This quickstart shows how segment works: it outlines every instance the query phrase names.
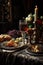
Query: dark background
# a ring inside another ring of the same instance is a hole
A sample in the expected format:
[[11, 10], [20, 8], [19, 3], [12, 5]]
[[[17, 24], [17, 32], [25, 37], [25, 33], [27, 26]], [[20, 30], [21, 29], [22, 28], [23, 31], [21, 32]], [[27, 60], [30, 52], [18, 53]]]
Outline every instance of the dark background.
[[37, 5], [39, 10], [38, 13], [39, 16], [43, 15], [43, 0], [12, 0], [13, 9], [14, 17], [15, 18], [16, 17], [20, 18], [24, 16], [25, 17], [30, 13], [34, 13], [35, 4], [36, 5]]
[[[30, 13], [34, 13], [34, 12], [35, 5], [37, 5], [39, 10], [38, 12], [39, 14], [37, 15], [43, 15], [43, 0], [11, 0], [12, 4], [11, 2], [12, 8], [12, 12], [14, 19], [16, 18], [20, 18], [25, 17]], [[6, 1], [4, 0], [0, 0], [0, 4], [1, 6], [1, 2]], [[9, 1], [10, 0], [8, 0], [8, 1]], [[0, 10], [1, 10], [1, 9], [0, 8]]]

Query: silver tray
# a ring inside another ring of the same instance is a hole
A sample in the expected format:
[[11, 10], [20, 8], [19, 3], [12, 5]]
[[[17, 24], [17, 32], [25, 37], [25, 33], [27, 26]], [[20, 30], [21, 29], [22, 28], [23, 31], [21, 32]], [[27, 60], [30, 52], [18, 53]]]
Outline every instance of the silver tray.
[[3, 45], [7, 43], [5, 42], [4, 42], [0, 44], [1, 49], [10, 50], [17, 50], [22, 49], [27, 47], [29, 45], [22, 43], [24, 42], [19, 42], [17, 47], [10, 47]]

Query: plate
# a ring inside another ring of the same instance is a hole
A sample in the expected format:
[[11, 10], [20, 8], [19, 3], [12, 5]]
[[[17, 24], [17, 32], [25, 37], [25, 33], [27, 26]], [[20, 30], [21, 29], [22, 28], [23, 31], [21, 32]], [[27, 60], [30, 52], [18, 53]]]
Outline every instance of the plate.
[[22, 43], [24, 42], [19, 42], [17, 47], [13, 47], [5, 46], [6, 42], [2, 42], [4, 43], [1, 43], [1, 49], [10, 50], [19, 50], [27, 47], [27, 44]]
[[31, 52], [30, 50], [26, 49], [25, 52], [30, 55], [33, 56], [43, 56], [43, 53], [39, 53]]
[[[37, 55], [43, 55], [43, 45], [42, 44], [37, 44], [36, 46], [37, 46], [36, 48], [38, 47], [38, 49], [39, 51], [36, 52], [36, 50], [34, 51], [34, 50], [32, 50], [31, 46], [27, 48], [27, 51], [30, 55], [36, 55], [37, 56]], [[34, 49], [35, 49], [35, 48]]]

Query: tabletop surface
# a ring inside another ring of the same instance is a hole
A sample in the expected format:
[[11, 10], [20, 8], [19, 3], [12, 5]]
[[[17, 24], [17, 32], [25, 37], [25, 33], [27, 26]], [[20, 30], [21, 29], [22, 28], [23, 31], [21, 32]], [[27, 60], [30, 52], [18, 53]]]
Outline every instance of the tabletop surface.
[[22, 50], [21, 50], [13, 52], [5, 52], [1, 50], [0, 51], [0, 61], [1, 65], [4, 65], [2, 64], [7, 65], [15, 65], [13, 64], [17, 65], [19, 64], [22, 65], [27, 65], [25, 64], [30, 65], [30, 64], [32, 65], [36, 64], [34, 65], [40, 64], [38, 65], [43, 65], [43, 56], [37, 56], [31, 55], [26, 51], [28, 50], [24, 49]]

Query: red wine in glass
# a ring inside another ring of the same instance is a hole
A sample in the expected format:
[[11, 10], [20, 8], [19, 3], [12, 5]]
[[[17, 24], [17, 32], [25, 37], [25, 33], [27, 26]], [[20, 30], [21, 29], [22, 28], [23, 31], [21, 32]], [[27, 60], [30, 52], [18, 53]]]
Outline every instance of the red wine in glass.
[[28, 31], [28, 27], [27, 24], [21, 24], [21, 31]]

